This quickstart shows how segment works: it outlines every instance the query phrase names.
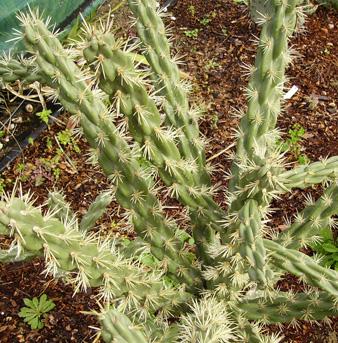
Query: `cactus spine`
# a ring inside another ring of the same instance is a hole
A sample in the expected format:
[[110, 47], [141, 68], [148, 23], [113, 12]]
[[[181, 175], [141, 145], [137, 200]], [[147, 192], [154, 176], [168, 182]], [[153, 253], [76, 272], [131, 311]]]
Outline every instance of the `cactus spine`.
[[[134, 14], [142, 51], [150, 66], [150, 70], [139, 69], [131, 56], [134, 48], [114, 38], [109, 24], [98, 29], [86, 25], [85, 36], [74, 52], [66, 50], [35, 13], [21, 15], [24, 43], [33, 56], [27, 63], [6, 56], [0, 63], [0, 74], [4, 83], [19, 79], [23, 82], [38, 81], [54, 89], [55, 96], [67, 110], [77, 117], [86, 138], [95, 151], [93, 156], [113, 183], [111, 189], [97, 197], [80, 224], [60, 194], [51, 194], [48, 204], [51, 210], [45, 216], [39, 208], [34, 207], [29, 197], [4, 196], [0, 204], [0, 233], [13, 237], [11, 248], [1, 251], [0, 260], [4, 262], [32, 259], [36, 256], [45, 257], [47, 273], [73, 283], [75, 291], [98, 285], [100, 299], [115, 306], [96, 314], [102, 327], [102, 338], [107, 342], [275, 342], [281, 341], [276, 335], [268, 337], [261, 332], [262, 324], [288, 322], [296, 326], [298, 319], [321, 320], [338, 313], [338, 273], [320, 266], [317, 259], [297, 250], [317, 238], [318, 232], [328, 225], [335, 227], [336, 223], [332, 216], [338, 213], [337, 200], [337, 157], [287, 170], [276, 144], [278, 133], [275, 127], [281, 106], [285, 68], [292, 56], [287, 42], [295, 29], [298, 0], [269, 0], [265, 5], [269, 15], [261, 17], [258, 22], [262, 27], [255, 66], [250, 70], [251, 76], [247, 90], [248, 109], [236, 132], [237, 149], [229, 175], [228, 206], [227, 213], [215, 203], [205, 158], [204, 143], [199, 134], [196, 109], [188, 104], [186, 84], [180, 80], [179, 70], [171, 57], [165, 29], [153, 0], [129, 0], [129, 5]], [[317, 202], [310, 201], [283, 233], [277, 234], [269, 228], [269, 205], [271, 200], [293, 188], [331, 182]], [[114, 197], [125, 210], [128, 224], [140, 236], [127, 247], [109, 237], [104, 240], [90, 230]], [[194, 257], [189, 250], [189, 246], [181, 237], [181, 231], [173, 219], [167, 218], [158, 199], [154, 174], [140, 165], [140, 157], [148, 160], [168, 188], [167, 194], [179, 200], [187, 209], [194, 239]], [[292, 273], [312, 287], [300, 294], [280, 292], [273, 287], [285, 271]], [[158, 261], [150, 273], [142, 265], [141, 251], [150, 252]], [[89, 69], [81, 70], [75, 62], [75, 54]], [[176, 323], [169, 325], [169, 317], [180, 316]], [[154, 89], [156, 97], [148, 95]]]

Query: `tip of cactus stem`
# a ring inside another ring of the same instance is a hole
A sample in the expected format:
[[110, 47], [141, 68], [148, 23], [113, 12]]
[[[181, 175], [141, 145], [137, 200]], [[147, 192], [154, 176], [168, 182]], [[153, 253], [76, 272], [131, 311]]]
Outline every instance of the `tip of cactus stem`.
[[229, 309], [221, 302], [212, 297], [208, 297], [203, 299], [199, 302], [192, 300], [192, 304], [190, 305], [192, 312], [184, 315], [181, 324], [179, 324], [179, 335], [183, 342], [194, 342], [214, 340], [216, 341], [221, 340], [226, 342], [234, 340], [236, 341], [236, 336], [233, 322], [230, 318]]

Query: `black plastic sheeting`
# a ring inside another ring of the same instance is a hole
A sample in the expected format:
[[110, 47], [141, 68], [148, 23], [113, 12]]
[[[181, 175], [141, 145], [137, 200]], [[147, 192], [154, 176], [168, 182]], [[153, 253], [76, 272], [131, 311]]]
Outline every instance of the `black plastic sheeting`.
[[80, 13], [85, 17], [91, 13], [103, 0], [33, 0], [0, 0], [0, 53], [14, 50], [14, 45], [16, 50], [20, 51], [23, 47], [20, 43], [15, 45], [16, 41], [11, 41], [15, 36], [13, 28], [20, 31], [20, 23], [16, 16], [19, 11], [24, 13], [28, 12], [28, 5], [34, 12], [37, 7], [45, 19], [47, 16], [51, 17], [50, 24], [55, 24], [58, 29], [68, 31], [76, 18]]

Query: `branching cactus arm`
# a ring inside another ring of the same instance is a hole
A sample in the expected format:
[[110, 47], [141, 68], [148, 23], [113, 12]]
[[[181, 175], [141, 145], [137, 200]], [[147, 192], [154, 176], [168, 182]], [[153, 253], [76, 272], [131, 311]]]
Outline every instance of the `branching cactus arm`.
[[60, 220], [68, 220], [68, 218], [71, 218], [75, 216], [71, 210], [71, 207], [69, 203], [67, 203], [65, 198], [62, 192], [53, 191], [48, 194], [48, 198], [46, 202], [46, 204], [51, 212], [55, 214], [53, 215]]
[[247, 319], [252, 320], [259, 321], [263, 324], [276, 323], [285, 323], [289, 322], [293, 325], [297, 325], [297, 320], [303, 319], [313, 321], [325, 319], [328, 322], [328, 317], [337, 315], [338, 308], [333, 297], [325, 292], [320, 292], [311, 290], [306, 293], [300, 293], [298, 294], [291, 291], [287, 292], [278, 292], [270, 299], [263, 298], [257, 299], [249, 299], [239, 305], [240, 310], [244, 312]]
[[[223, 212], [212, 198], [213, 190], [206, 181], [206, 171], [200, 166], [202, 162], [198, 162], [191, 150], [186, 157], [182, 148], [182, 139], [187, 140], [186, 132], [178, 125], [168, 125], [163, 119], [156, 105], [156, 100], [148, 94], [147, 88], [149, 87], [140, 76], [140, 72], [134, 67], [132, 58], [119, 41], [115, 41], [114, 36], [103, 28], [94, 32], [88, 27], [86, 38], [81, 44], [84, 56], [99, 79], [99, 85], [110, 97], [111, 102], [116, 104], [117, 111], [125, 115], [129, 130], [135, 140], [140, 143], [143, 156], [155, 165], [162, 179], [172, 190], [171, 194], [175, 196], [181, 203], [189, 207], [194, 227], [194, 237], [197, 244], [196, 254], [206, 263], [211, 264], [210, 256], [204, 251], [205, 242], [211, 244], [215, 240], [214, 231], [221, 229], [217, 225]], [[148, 1], [146, 7], [148, 11], [155, 11], [155, 1]], [[187, 94], [182, 94], [181, 98], [187, 103]], [[163, 71], [163, 75], [170, 80], [170, 75]], [[171, 83], [166, 86], [161, 90], [173, 87]], [[199, 157], [204, 156], [204, 152], [198, 152]], [[194, 138], [194, 145], [198, 145]], [[182, 112], [179, 116], [183, 116]]]
[[279, 175], [284, 181], [285, 186], [289, 188], [305, 188], [317, 184], [331, 182], [337, 183], [338, 169], [338, 156], [328, 158], [324, 158], [320, 161], [312, 163], [308, 165], [300, 165]]
[[228, 280], [239, 274], [245, 281], [245, 276], [248, 271], [252, 281], [259, 282], [259, 287], [270, 287], [275, 278], [267, 262], [267, 256], [262, 239], [265, 231], [264, 223], [268, 221], [269, 205], [271, 200], [287, 190], [279, 175], [284, 169], [283, 157], [276, 147], [277, 135], [275, 128], [277, 117], [280, 113], [280, 101], [282, 94], [284, 79], [284, 70], [289, 61], [288, 40], [292, 34], [296, 23], [296, 14], [295, 7], [298, 1], [292, 1], [279, 3], [271, 1], [268, 6], [274, 6], [264, 22], [258, 44], [258, 53], [247, 90], [248, 104], [247, 114], [241, 119], [236, 135], [237, 141], [237, 151], [232, 165], [229, 184], [228, 214], [222, 219], [225, 230], [220, 231], [223, 245], [219, 247], [214, 246], [218, 263], [224, 263], [224, 256], [231, 266], [234, 259], [240, 264], [244, 265], [243, 269], [231, 268], [219, 278], [215, 280], [213, 284], [222, 283], [230, 284]]
[[[60, 45], [58, 39], [47, 31], [41, 20], [33, 15], [31, 22], [23, 15], [22, 20], [25, 43], [31, 52], [36, 53], [36, 61], [40, 69], [39, 74], [43, 74], [50, 86], [56, 90], [56, 95], [64, 107], [72, 113], [77, 115], [86, 137], [93, 148], [97, 149], [99, 163], [108, 177], [114, 181], [117, 186], [116, 197], [121, 206], [129, 210], [130, 214], [130, 221], [140, 236], [151, 244], [151, 252], [160, 260], [165, 261], [164, 265], [170, 272], [175, 280], [186, 283], [190, 288], [193, 283], [197, 289], [201, 286], [201, 280], [198, 269], [192, 266], [191, 261], [184, 252], [184, 244], [176, 235], [177, 229], [167, 224], [161, 209], [161, 205], [154, 194], [155, 189], [149, 189], [148, 184], [144, 177], [135, 155], [126, 141], [115, 126], [110, 120], [111, 116], [102, 98], [101, 94], [91, 90], [86, 81], [86, 76], [67, 55], [66, 51]], [[169, 245], [166, 251], [160, 249], [167, 241]]]
[[106, 209], [108, 205], [112, 204], [111, 203], [114, 199], [114, 192], [110, 191], [106, 191], [97, 196], [97, 197], [94, 201], [89, 207], [87, 212], [81, 220], [79, 229], [83, 232], [87, 232], [93, 228], [97, 220], [102, 216]]
[[[237, 152], [232, 168], [232, 177], [229, 184], [229, 191], [235, 194], [239, 201], [233, 201], [230, 211], [235, 211], [242, 206], [240, 200], [255, 196], [260, 206], [264, 206], [270, 202], [276, 190], [280, 188], [279, 175], [284, 169], [279, 151], [276, 151], [276, 140], [278, 136], [274, 130], [278, 116], [281, 112], [280, 104], [283, 91], [283, 86], [285, 79], [285, 67], [290, 61], [290, 51], [288, 47], [288, 39], [293, 33], [296, 23], [296, 6], [299, 1], [291, 1], [283, 2], [277, 5], [278, 1], [271, 1], [268, 6], [279, 6], [265, 19], [258, 44], [258, 51], [254, 67], [249, 71], [252, 73], [247, 90], [248, 107], [247, 114], [242, 118], [238, 129]], [[252, 191], [253, 185], [257, 180], [261, 183]]]
[[288, 249], [270, 240], [266, 240], [264, 243], [266, 248], [271, 254], [271, 263], [275, 264], [278, 267], [295, 275], [311, 286], [320, 288], [324, 290], [338, 301], [338, 278], [337, 280], [338, 273], [334, 270], [323, 267], [319, 265], [318, 260], [308, 256], [305, 254], [293, 249]]
[[18, 198], [12, 197], [0, 202], [1, 214], [1, 225], [7, 226], [6, 234], [14, 237], [12, 247], [17, 247], [17, 251], [25, 251], [28, 255], [44, 256], [46, 264], [46, 273], [50, 274], [56, 278], [60, 272], [66, 273], [68, 281], [74, 284], [75, 292], [79, 290], [85, 291], [90, 287], [100, 287], [100, 297], [106, 301], [120, 298], [119, 308], [137, 311], [146, 317], [155, 312], [165, 308], [166, 312], [173, 313], [179, 309], [179, 303], [184, 306], [190, 295], [183, 291], [175, 290], [169, 286], [165, 286], [160, 279], [161, 275], [160, 271], [148, 274], [144, 269], [123, 256], [120, 251], [114, 248], [113, 242], [108, 238], [102, 241], [96, 234], [86, 235], [79, 231], [76, 218], [63, 223], [51, 215], [43, 216], [40, 209], [33, 206], [31, 202]]
[[21, 58], [19, 61], [13, 58], [11, 54], [8, 54], [1, 57], [0, 62], [0, 72], [3, 85], [9, 83], [19, 80], [24, 82], [27, 84], [31, 84], [36, 81], [42, 84], [46, 83], [41, 74], [37, 71], [36, 64], [33, 59], [27, 59]]
[[338, 213], [338, 204], [337, 200], [338, 192], [338, 187], [335, 185], [331, 185], [326, 189], [321, 197], [315, 202], [310, 195], [305, 201], [306, 206], [303, 211], [297, 214], [293, 223], [279, 234], [277, 241], [283, 246], [289, 248], [297, 249], [305, 247], [319, 239], [317, 235], [325, 228], [328, 227], [335, 228], [337, 224], [336, 220], [333, 216]]
[[[155, 1], [139, 1], [131, 0], [129, 3], [135, 17], [137, 31], [140, 38], [144, 55], [151, 67], [152, 77], [158, 82], [154, 82], [154, 86], [158, 93], [163, 99], [163, 109], [166, 115], [165, 122], [167, 127], [174, 126], [177, 130], [181, 130], [185, 133], [178, 137], [180, 151], [183, 157], [187, 159], [193, 158], [199, 167], [199, 173], [204, 174], [203, 183], [210, 184], [210, 179], [205, 173], [205, 152], [202, 145], [197, 143], [200, 141], [198, 123], [196, 119], [199, 112], [189, 107], [187, 96], [188, 91], [186, 82], [180, 78], [180, 72], [175, 59], [171, 58], [170, 45], [166, 37], [170, 35], [156, 12]], [[152, 43], [157, 41], [157, 44]]]

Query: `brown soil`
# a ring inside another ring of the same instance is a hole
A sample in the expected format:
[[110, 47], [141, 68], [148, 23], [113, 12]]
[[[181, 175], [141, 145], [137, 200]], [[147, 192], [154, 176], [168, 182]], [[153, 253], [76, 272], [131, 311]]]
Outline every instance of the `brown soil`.
[[[171, 24], [175, 41], [175, 51], [184, 56], [182, 69], [189, 75], [193, 84], [192, 101], [199, 102], [204, 101], [207, 108], [206, 116], [201, 124], [201, 132], [211, 140], [206, 156], [221, 169], [214, 177], [213, 183], [226, 186], [222, 173], [231, 165], [225, 150], [233, 141], [232, 130], [237, 124], [237, 119], [231, 115], [235, 109], [245, 109], [244, 89], [248, 81], [243, 75], [240, 65], [253, 63], [256, 52], [253, 37], [259, 35], [259, 30], [249, 19], [246, 5], [228, 0], [181, 0], [173, 10], [174, 18], [166, 18]], [[292, 44], [300, 55], [290, 67], [287, 74], [290, 78], [288, 86], [296, 85], [299, 89], [295, 95], [285, 103], [285, 111], [280, 118], [279, 127], [287, 133], [295, 124], [300, 124], [305, 130], [306, 135], [301, 143], [301, 154], [314, 161], [321, 157], [338, 155], [337, 115], [338, 65], [338, 11], [320, 8], [306, 21], [305, 30], [293, 37]], [[61, 283], [55, 284], [39, 274], [43, 271], [43, 260], [36, 259], [32, 262], [0, 265], [0, 342], [6, 343], [27, 342], [91, 342], [92, 331], [88, 326], [96, 326], [95, 318], [80, 313], [98, 307], [94, 299], [95, 289], [89, 294], [73, 294], [72, 288]], [[87, 143], [82, 140], [78, 143], [81, 153], [76, 152], [73, 145], [63, 146], [66, 155], [55, 161], [57, 145], [54, 136], [65, 127], [54, 124], [42, 135], [2, 174], [7, 191], [12, 188], [14, 180], [20, 178], [24, 191], [33, 189], [37, 204], [43, 203], [49, 190], [62, 188], [67, 199], [80, 218], [98, 193], [109, 186], [101, 170], [91, 170], [86, 163]], [[312, 326], [302, 321], [298, 330], [286, 326], [281, 332], [285, 337], [284, 342], [307, 343], [335, 343], [338, 337], [338, 321], [335, 317], [331, 327], [322, 323]], [[23, 305], [23, 297], [31, 298], [45, 293], [57, 304], [45, 320], [45, 329], [33, 330], [17, 315]], [[272, 220], [273, 226], [282, 228], [285, 216], [292, 216], [297, 209], [302, 209], [303, 191], [296, 190], [292, 196], [288, 195], [281, 201], [273, 204], [277, 209]], [[113, 214], [114, 203], [97, 226], [101, 230], [111, 230], [116, 219]], [[301, 285], [292, 275], [286, 275], [280, 287], [301, 290]], [[127, 11], [123, 9], [122, 15], [116, 15], [121, 27], [126, 28]], [[315, 199], [319, 196], [321, 188], [310, 189]], [[288, 161], [298, 163], [297, 158], [289, 152]], [[109, 7], [107, 3], [98, 13], [105, 13]], [[65, 113], [62, 119], [67, 126], [68, 117]], [[58, 179], [54, 174], [55, 168], [59, 168]], [[48, 139], [52, 141], [52, 147], [47, 147]], [[35, 186], [38, 177], [42, 184]], [[219, 202], [224, 201], [220, 192]], [[211, 19], [207, 24], [203, 19]], [[46, 162], [41, 163], [41, 156]]]

